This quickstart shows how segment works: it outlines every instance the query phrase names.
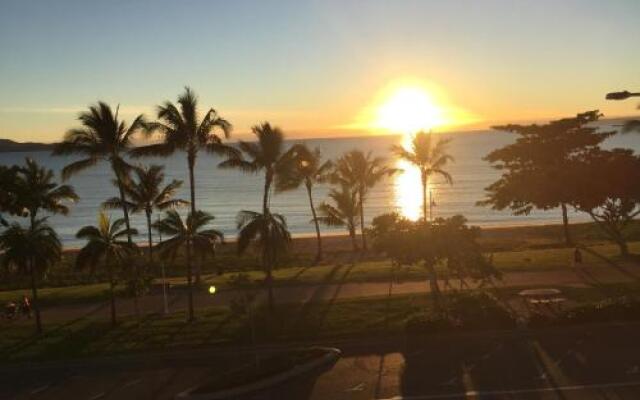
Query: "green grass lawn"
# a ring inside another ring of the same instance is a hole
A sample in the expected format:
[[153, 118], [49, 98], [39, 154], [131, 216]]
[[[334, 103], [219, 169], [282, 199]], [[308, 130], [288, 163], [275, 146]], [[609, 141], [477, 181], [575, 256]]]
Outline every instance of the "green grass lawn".
[[[276, 285], [302, 285], [355, 282], [387, 282], [394, 273], [396, 279], [402, 281], [423, 280], [427, 278], [426, 270], [418, 266], [407, 266], [392, 268], [391, 262], [387, 260], [378, 261], [356, 261], [352, 263], [343, 263], [310, 267], [290, 267], [277, 269], [274, 274]], [[573, 255], [573, 249], [569, 248], [511, 251], [493, 253], [494, 265], [502, 272], [533, 271], [548, 271], [569, 268]], [[108, 286], [105, 282], [80, 285], [41, 289], [39, 293], [42, 304], [48, 306], [52, 305], [73, 304], [101, 301], [107, 299]], [[213, 285], [220, 289], [230, 288], [230, 280], [239, 273], [231, 272], [220, 275], [208, 274], [203, 276], [204, 284]], [[610, 260], [617, 260], [618, 247], [610, 244], [599, 244], [589, 247]], [[30, 294], [27, 289], [0, 291], [0, 304], [19, 299], [24, 294]], [[607, 262], [583, 251], [583, 261], [585, 266], [594, 266], [609, 267]], [[257, 285], [264, 279], [264, 272], [254, 270], [244, 272], [250, 281]], [[185, 284], [185, 277], [173, 277], [168, 279], [173, 286]], [[629, 244], [632, 252], [640, 253], [640, 242], [634, 242]]]
[[[4, 326], [0, 335], [0, 359], [7, 363], [19, 361], [45, 359], [49, 360], [78, 358], [166, 350], [191, 349], [206, 346], [250, 345], [250, 324], [247, 315], [234, 314], [226, 307], [213, 307], [197, 310], [197, 320], [187, 324], [184, 312], [168, 315], [148, 315], [138, 320], [132, 317], [122, 318], [117, 328], [111, 328], [107, 321], [83, 319], [63, 324], [48, 324], [42, 337], [34, 338], [32, 321], [23, 321]], [[263, 308], [254, 313], [258, 344], [306, 341], [385, 336], [403, 334], [407, 321], [413, 317], [432, 312], [431, 298], [423, 294], [376, 297], [313, 303], [279, 305], [272, 316]], [[640, 283], [610, 285], [597, 288], [563, 288], [563, 294], [574, 304], [594, 303], [613, 295], [635, 294], [640, 288]], [[489, 289], [500, 301], [515, 297], [521, 288]]]

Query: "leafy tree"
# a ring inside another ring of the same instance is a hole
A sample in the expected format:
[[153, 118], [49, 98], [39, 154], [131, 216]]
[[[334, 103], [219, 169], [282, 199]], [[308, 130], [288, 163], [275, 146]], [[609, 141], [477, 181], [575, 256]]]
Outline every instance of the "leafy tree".
[[279, 172], [276, 176], [276, 191], [283, 191], [296, 189], [303, 185], [306, 189], [317, 237], [317, 252], [315, 262], [318, 263], [322, 258], [322, 243], [320, 229], [312, 193], [313, 187], [327, 181], [332, 168], [332, 161], [323, 161], [321, 152], [319, 148], [312, 150], [303, 144], [294, 145], [284, 156]]
[[321, 223], [328, 226], [342, 226], [346, 227], [352, 242], [354, 251], [359, 251], [358, 243], [356, 238], [357, 218], [359, 210], [361, 209], [357, 192], [345, 185], [341, 185], [339, 189], [332, 188], [328, 195], [333, 202], [333, 204], [325, 202], [321, 203], [319, 207], [319, 215], [316, 219]]
[[376, 224], [372, 230], [374, 234], [374, 244], [376, 249], [385, 253], [398, 265], [421, 265], [427, 270], [431, 294], [437, 309], [441, 311], [441, 292], [438, 273], [436, 266], [440, 265], [444, 266], [449, 274], [453, 274], [461, 279], [461, 285], [466, 277], [483, 281], [490, 278], [499, 276], [489, 261], [484, 257], [476, 240], [480, 229], [466, 226], [466, 218], [458, 215], [447, 219], [439, 218], [432, 222], [419, 221], [415, 222], [399, 217], [396, 213], [375, 219]]
[[30, 226], [26, 229], [17, 223], [13, 223], [0, 234], [0, 249], [3, 253], [1, 260], [3, 267], [9, 269], [14, 268], [20, 273], [28, 274], [31, 280], [32, 306], [35, 313], [36, 330], [38, 334], [42, 333], [42, 325], [38, 297], [38, 276], [44, 274], [46, 270], [61, 259], [62, 247], [56, 232], [46, 222], [46, 218], [33, 219]]
[[[139, 147], [132, 151], [133, 157], [150, 156], [167, 156], [177, 151], [184, 151], [187, 156], [189, 179], [191, 212], [194, 216], [197, 212], [196, 199], [195, 165], [200, 151], [226, 156], [237, 155], [237, 150], [231, 146], [225, 144], [217, 132], [221, 133], [225, 138], [229, 138], [232, 127], [231, 123], [224, 119], [211, 107], [201, 118], [198, 109], [198, 100], [196, 95], [189, 87], [185, 87], [185, 92], [178, 97], [177, 105], [167, 101], [158, 107], [157, 112], [158, 122], [147, 123], [147, 134], [159, 132], [162, 137], [163, 141], [159, 143]], [[200, 268], [197, 264], [196, 275], [196, 282], [200, 284]]]
[[211, 214], [199, 210], [194, 213], [189, 213], [186, 219], [181, 218], [176, 210], [168, 210], [163, 218], [154, 224], [155, 228], [162, 234], [166, 235], [167, 239], [160, 243], [158, 247], [161, 253], [166, 254], [175, 259], [179, 251], [186, 250], [187, 277], [188, 291], [188, 320], [193, 322], [194, 316], [192, 258], [192, 252], [204, 258], [207, 255], [215, 256], [215, 248], [217, 243], [223, 241], [224, 237], [221, 231], [213, 229], [207, 229], [207, 226], [213, 222], [214, 218]]
[[237, 226], [239, 230], [237, 242], [238, 253], [243, 254], [252, 242], [260, 249], [262, 256], [262, 262], [266, 275], [266, 280], [268, 292], [268, 303], [270, 311], [274, 309], [273, 279], [272, 271], [277, 265], [278, 260], [282, 254], [287, 251], [291, 238], [284, 216], [276, 213], [273, 214], [268, 211], [265, 213], [243, 210], [238, 213], [237, 218]]
[[58, 185], [54, 180], [54, 175], [53, 171], [40, 166], [37, 162], [30, 158], [26, 158], [25, 166], [18, 168], [17, 179], [15, 187], [17, 196], [17, 201], [23, 209], [27, 211], [29, 216], [31, 225], [34, 225], [38, 215], [41, 210], [54, 214], [68, 215], [69, 209], [65, 203], [76, 202], [79, 198], [71, 185]]
[[[76, 238], [87, 241], [86, 245], [80, 250], [76, 258], [76, 268], [86, 268], [88, 265], [92, 270], [102, 261], [107, 272], [109, 283], [110, 306], [111, 322], [112, 326], [116, 326], [115, 284], [116, 286], [116, 268], [123, 265], [138, 251], [135, 243], [128, 241], [128, 238], [138, 234], [137, 230], [126, 228], [126, 224], [124, 219], [117, 219], [113, 221], [105, 212], [99, 212], [97, 226], [90, 225], [82, 228], [76, 233]], [[126, 236], [127, 240], [123, 240]]]
[[590, 111], [576, 116], [555, 121], [542, 125], [510, 125], [493, 127], [497, 129], [515, 133], [519, 136], [515, 142], [500, 149], [495, 150], [485, 157], [496, 169], [504, 172], [501, 178], [486, 188], [487, 196], [479, 205], [487, 205], [497, 210], [510, 209], [517, 215], [528, 215], [534, 208], [545, 210], [561, 207], [566, 244], [572, 244], [569, 228], [567, 206], [575, 201], [577, 187], [571, 183], [571, 164], [583, 154], [598, 148], [600, 144], [615, 132], [599, 132], [598, 128], [586, 125], [599, 119], [602, 115], [597, 111]]
[[421, 177], [423, 200], [423, 221], [427, 221], [427, 194], [429, 178], [433, 175], [440, 175], [447, 183], [452, 184], [452, 177], [444, 168], [453, 159], [447, 152], [447, 146], [451, 140], [440, 139], [434, 145], [431, 133], [419, 132], [414, 137], [411, 144], [411, 149], [408, 150], [401, 146], [395, 146], [391, 149], [397, 157], [413, 165], [419, 169]]
[[[56, 144], [53, 151], [53, 155], [80, 155], [84, 157], [64, 167], [61, 174], [65, 180], [77, 173], [95, 165], [102, 161], [108, 162], [116, 179], [119, 195], [123, 205], [122, 209], [126, 226], [128, 232], [132, 232], [130, 224], [124, 186], [128, 177], [128, 173], [131, 167], [124, 157], [132, 149], [132, 137], [146, 126], [143, 115], [138, 115], [130, 125], [118, 119], [118, 107], [114, 113], [110, 106], [103, 102], [97, 102], [99, 104], [90, 106], [88, 111], [81, 112], [78, 117], [82, 127], [69, 130], [65, 135], [63, 142]], [[132, 242], [132, 237], [128, 236], [127, 241]]]
[[270, 203], [271, 186], [278, 170], [290, 165], [283, 163], [283, 157], [285, 152], [284, 145], [284, 135], [280, 128], [271, 126], [267, 121], [260, 125], [256, 125], [251, 129], [257, 138], [257, 142], [250, 142], [240, 141], [238, 145], [242, 153], [232, 154], [224, 161], [219, 164], [219, 168], [232, 169], [238, 169], [246, 173], [251, 173], [255, 174], [264, 170], [265, 182], [264, 180], [263, 203], [262, 212], [264, 215], [268, 214]]
[[348, 152], [336, 161], [335, 169], [331, 179], [333, 183], [353, 189], [358, 196], [358, 200], [362, 245], [365, 251], [367, 247], [364, 218], [364, 205], [369, 190], [379, 183], [385, 177], [394, 174], [397, 170], [384, 165], [386, 161], [383, 157], [373, 157], [371, 152], [365, 153], [359, 150], [353, 150]]
[[[188, 205], [188, 201], [173, 198], [183, 182], [178, 180], [173, 180], [164, 186], [165, 175], [163, 166], [155, 165], [148, 167], [141, 166], [133, 168], [134, 176], [125, 184], [125, 193], [128, 199], [128, 207], [133, 213], [141, 212], [145, 213], [147, 224], [149, 266], [153, 264], [152, 214], [154, 210], [158, 210], [163, 211], [167, 209], [181, 206]], [[109, 208], [122, 208], [121, 198], [115, 197], [104, 202], [103, 206]]]
[[615, 149], [610, 151], [596, 150], [585, 154], [573, 169], [572, 183], [577, 189], [578, 195], [573, 204], [578, 210], [588, 213], [598, 226], [619, 246], [621, 254], [625, 257], [629, 254], [626, 235], [626, 231], [636, 216], [640, 214], [640, 161], [640, 157], [634, 154], [632, 150], [624, 149]]

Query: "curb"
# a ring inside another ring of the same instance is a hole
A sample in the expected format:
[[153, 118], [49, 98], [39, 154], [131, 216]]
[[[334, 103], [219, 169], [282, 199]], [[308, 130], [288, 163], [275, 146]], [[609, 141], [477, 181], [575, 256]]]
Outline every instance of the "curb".
[[196, 386], [189, 389], [176, 395], [173, 399], [180, 400], [186, 399], [193, 400], [221, 400], [246, 395], [275, 386], [286, 381], [314, 370], [323, 366], [335, 363], [339, 358], [341, 354], [340, 350], [336, 348], [325, 348], [322, 347], [318, 348], [328, 352], [321, 357], [310, 361], [305, 364], [296, 366], [289, 370], [273, 376], [239, 387], [207, 393], [197, 394], [193, 394], [200, 386]]

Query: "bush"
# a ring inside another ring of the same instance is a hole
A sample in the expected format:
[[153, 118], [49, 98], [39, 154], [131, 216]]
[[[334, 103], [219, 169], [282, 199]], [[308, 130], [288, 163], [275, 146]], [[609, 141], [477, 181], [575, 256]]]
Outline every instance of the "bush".
[[456, 330], [462, 331], [473, 330], [510, 329], [516, 326], [516, 322], [513, 316], [506, 310], [491, 296], [484, 292], [467, 292], [452, 294], [443, 298], [443, 312], [437, 313], [432, 310], [427, 313], [417, 315], [406, 321], [406, 331], [410, 334], [416, 334], [433, 333]]

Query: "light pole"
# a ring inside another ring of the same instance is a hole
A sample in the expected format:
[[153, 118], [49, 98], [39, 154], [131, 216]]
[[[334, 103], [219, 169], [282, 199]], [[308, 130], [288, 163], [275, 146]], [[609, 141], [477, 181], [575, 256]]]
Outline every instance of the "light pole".
[[605, 98], [608, 100], [625, 100], [631, 97], [640, 97], [640, 92], [637, 92], [633, 93], [626, 90], [624, 91], [613, 92], [607, 93]]
[[[166, 281], [165, 268], [164, 258], [162, 256], [161, 259], [161, 265], [162, 283], [163, 297], [164, 313], [165, 315], [169, 313], [169, 309], [167, 295]], [[161, 230], [158, 230], [159, 238], [159, 243], [163, 242], [162, 241], [162, 237]], [[157, 217], [158, 223], [160, 220], [160, 215], [158, 215], [158, 219]]]

